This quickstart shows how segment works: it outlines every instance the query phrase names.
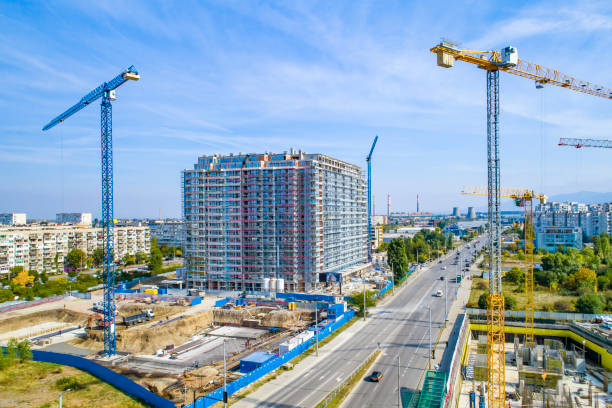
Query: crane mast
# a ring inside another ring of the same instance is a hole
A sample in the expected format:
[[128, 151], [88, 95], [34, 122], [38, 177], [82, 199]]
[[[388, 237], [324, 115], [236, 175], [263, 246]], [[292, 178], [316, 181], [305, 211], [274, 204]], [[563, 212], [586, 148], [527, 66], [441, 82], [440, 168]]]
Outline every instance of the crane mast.
[[116, 354], [115, 333], [115, 291], [114, 218], [113, 169], [112, 132], [112, 106], [111, 101], [115, 99], [115, 89], [129, 80], [137, 81], [141, 78], [133, 65], [110, 81], [102, 84], [86, 95], [77, 103], [44, 126], [43, 131], [48, 130], [67, 119], [101, 97], [101, 180], [103, 247], [103, 270], [102, 275], [104, 283], [104, 353], [109, 357]]
[[372, 155], [378, 139], [378, 136], [375, 136], [374, 140], [368, 155], [366, 158], [367, 166], [367, 204], [368, 226], [368, 239], [367, 248], [368, 262], [372, 262], [372, 243], [373, 239], [372, 228], [372, 204], [371, 181], [371, 161]]

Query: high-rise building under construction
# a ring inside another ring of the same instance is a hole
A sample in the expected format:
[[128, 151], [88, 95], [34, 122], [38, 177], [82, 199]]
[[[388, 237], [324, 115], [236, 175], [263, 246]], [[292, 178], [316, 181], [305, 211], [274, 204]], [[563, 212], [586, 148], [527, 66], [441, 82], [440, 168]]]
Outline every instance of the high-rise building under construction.
[[308, 291], [314, 289], [317, 283], [331, 275], [337, 277], [367, 262], [367, 227], [366, 184], [360, 167], [322, 154], [309, 154], [292, 150], [281, 154], [274, 153], [201, 156], [193, 169], [183, 171], [183, 209], [186, 226], [185, 261], [187, 287], [213, 290], [278, 291]]

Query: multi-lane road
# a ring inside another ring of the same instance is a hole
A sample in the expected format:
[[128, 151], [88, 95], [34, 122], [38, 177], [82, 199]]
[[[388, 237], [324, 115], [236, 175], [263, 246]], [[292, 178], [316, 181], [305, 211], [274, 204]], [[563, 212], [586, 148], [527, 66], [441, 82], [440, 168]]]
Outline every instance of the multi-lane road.
[[[429, 348], [429, 308], [431, 308], [432, 328], [432, 337], [435, 342], [445, 317], [445, 297], [434, 296], [438, 290], [445, 291], [445, 281], [447, 285], [449, 308], [457, 286], [454, 280], [456, 269], [454, 252], [445, 257], [442, 262], [433, 264], [419, 272], [393, 296], [384, 301], [368, 315], [367, 322], [356, 331], [349, 329], [350, 334], [342, 344], [319, 358], [306, 369], [300, 371], [300, 375], [284, 375], [241, 400], [234, 406], [239, 407], [314, 407], [341, 381], [345, 378], [379, 346], [383, 352], [371, 369], [383, 371], [383, 381], [376, 383], [360, 381], [343, 406], [348, 407], [398, 407], [397, 355], [400, 355], [400, 388], [416, 388], [428, 364]], [[471, 250], [462, 250], [462, 260], [468, 252], [472, 252], [475, 245], [471, 243]], [[473, 242], [481, 246], [482, 237]], [[444, 281], [439, 278], [445, 276]]]

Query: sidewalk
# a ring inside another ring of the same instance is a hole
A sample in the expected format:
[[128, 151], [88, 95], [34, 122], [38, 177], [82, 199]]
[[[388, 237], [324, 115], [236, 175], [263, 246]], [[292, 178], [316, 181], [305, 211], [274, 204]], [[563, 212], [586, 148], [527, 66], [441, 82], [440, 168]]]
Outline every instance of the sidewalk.
[[[472, 281], [469, 277], [477, 274], [476, 270], [471, 268], [462, 279], [458, 289], [457, 296], [449, 307], [447, 321], [440, 334], [438, 342], [434, 348], [435, 352], [435, 357], [432, 361], [432, 367], [441, 364], [445, 349], [450, 338], [456, 319], [459, 314], [465, 313], [466, 307], [466, 303], [468, 302], [471, 289]], [[454, 292], [451, 296], [454, 298]]]

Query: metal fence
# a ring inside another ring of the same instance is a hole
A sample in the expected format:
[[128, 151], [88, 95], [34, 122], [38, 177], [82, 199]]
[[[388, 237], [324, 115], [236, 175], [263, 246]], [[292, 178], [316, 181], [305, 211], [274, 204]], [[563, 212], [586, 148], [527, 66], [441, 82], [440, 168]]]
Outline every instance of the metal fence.
[[148, 390], [126, 377], [90, 360], [73, 355], [37, 350], [32, 351], [34, 361], [52, 363], [70, 366], [80, 369], [87, 372], [121, 390], [155, 407], [162, 408], [176, 408], [174, 403]]
[[[554, 312], [534, 312], [534, 318], [537, 319], [565, 320], [584, 321], [590, 321], [602, 317], [612, 317], [612, 315], [574, 313]], [[505, 318], [525, 318], [525, 311], [505, 311]], [[487, 310], [483, 309], [467, 308], [466, 313], [470, 315], [486, 315]]]
[[468, 339], [469, 326], [466, 314], [462, 314], [457, 316], [461, 321], [460, 329], [448, 372], [447, 380], [445, 390], [446, 388], [445, 406], [447, 407], [456, 406], [460, 392], [460, 384], [459, 380], [460, 376], [462, 354], [465, 343]]
[[324, 408], [331, 402], [333, 398], [345, 388], [355, 377], [363, 368], [369, 366], [373, 360], [377, 358], [380, 353], [380, 350], [374, 350], [363, 363], [356, 368], [345, 380], [341, 382], [327, 395], [323, 401], [316, 406], [316, 408]]
[[[315, 344], [315, 338], [311, 338], [310, 340], [297, 346], [293, 349], [287, 352], [269, 360], [260, 367], [232, 382], [226, 385], [226, 389], [228, 396], [233, 394], [261, 378], [304, 352]], [[185, 408], [206, 408], [210, 407], [216, 403], [223, 400], [223, 388], [219, 388], [189, 404], [185, 405]], [[350, 310], [345, 313], [341, 319], [335, 322], [329, 323], [319, 330], [318, 340], [320, 341], [324, 339], [347, 322], [352, 319], [354, 315], [354, 311]]]
[[8, 305], [9, 306], [0, 307], [0, 313], [2, 313], [31, 307], [36, 306], [47, 303], [61, 300], [66, 298], [68, 295], [64, 294], [64, 295], [53, 296], [41, 299], [24, 302], [16, 304]]

